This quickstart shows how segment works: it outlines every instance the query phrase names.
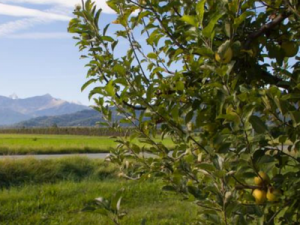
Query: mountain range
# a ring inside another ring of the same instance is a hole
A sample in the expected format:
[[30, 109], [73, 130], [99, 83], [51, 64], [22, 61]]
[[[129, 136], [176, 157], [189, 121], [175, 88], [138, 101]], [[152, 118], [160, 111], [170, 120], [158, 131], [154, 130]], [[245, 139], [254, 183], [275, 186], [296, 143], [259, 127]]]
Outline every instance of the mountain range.
[[88, 110], [89, 112], [89, 107], [79, 104], [66, 101], [52, 97], [49, 93], [45, 95], [21, 99], [15, 95], [9, 96], [11, 97], [0, 96], [0, 126], [9, 126], [18, 123], [22, 121], [33, 119], [39, 117], [51, 116], [49, 117], [57, 116], [75, 113], [84, 110]]
[[46, 116], [38, 117], [20, 122], [11, 126], [16, 127], [27, 127], [25, 128], [34, 127], [49, 127], [53, 126], [64, 127], [74, 127], [72, 126], [81, 127], [86, 127], [95, 126], [98, 122], [102, 121], [101, 116], [101, 115], [98, 111], [91, 109], [87, 110], [83, 110], [78, 112], [56, 116]]

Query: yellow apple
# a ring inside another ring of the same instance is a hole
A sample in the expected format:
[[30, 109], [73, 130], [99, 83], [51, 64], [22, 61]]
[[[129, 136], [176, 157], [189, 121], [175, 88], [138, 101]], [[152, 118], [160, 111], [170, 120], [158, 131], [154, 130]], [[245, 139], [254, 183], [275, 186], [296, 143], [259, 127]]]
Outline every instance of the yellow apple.
[[295, 56], [298, 52], [298, 47], [299, 47], [295, 42], [289, 41], [285, 41], [287, 42], [283, 42], [281, 46], [284, 52], [286, 57], [291, 57]]
[[265, 202], [266, 198], [266, 191], [258, 189], [255, 189], [252, 194], [255, 199], [256, 204], [263, 204]]
[[264, 172], [263, 171], [259, 171], [259, 176], [255, 177], [254, 179], [254, 183], [259, 186], [262, 186], [264, 184], [268, 184], [270, 181], [270, 179], [268, 175]]
[[216, 61], [223, 64], [229, 63], [231, 61], [233, 54], [233, 52], [231, 48], [229, 47], [225, 52], [223, 56], [223, 58], [220, 54], [216, 53], [215, 56]]
[[280, 199], [281, 194], [282, 194], [280, 190], [276, 189], [273, 187], [269, 187], [268, 190], [266, 197], [267, 197], [268, 201], [272, 202], [277, 201], [278, 201], [279, 197]]

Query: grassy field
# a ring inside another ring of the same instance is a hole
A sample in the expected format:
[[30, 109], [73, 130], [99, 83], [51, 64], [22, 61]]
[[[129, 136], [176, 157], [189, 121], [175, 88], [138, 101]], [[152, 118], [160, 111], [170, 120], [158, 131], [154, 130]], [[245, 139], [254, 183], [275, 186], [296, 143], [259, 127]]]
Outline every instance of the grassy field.
[[184, 201], [173, 193], [161, 191], [162, 183], [159, 181], [152, 181], [142, 182], [121, 180], [115, 176], [118, 172], [115, 167], [100, 160], [92, 160], [85, 158], [67, 158], [55, 160], [45, 160], [39, 161], [34, 159], [12, 160], [0, 160], [0, 175], [1, 179], [0, 188], [0, 200], [1, 204], [0, 211], [0, 224], [40, 224], [57, 224], [61, 225], [68, 224], [100, 224], [113, 224], [108, 219], [95, 212], [85, 212], [81, 210], [90, 204], [88, 203], [98, 197], [110, 198], [114, 193], [122, 188], [125, 188], [121, 208], [128, 213], [121, 222], [121, 224], [131, 225], [139, 225], [144, 218], [147, 225], [153, 224], [192, 224], [197, 215], [197, 208], [191, 203]]
[[[52, 154], [75, 153], [105, 153], [109, 152], [111, 148], [115, 147], [117, 144], [114, 139], [107, 137], [84, 136], [68, 135], [37, 135], [15, 134], [0, 134], [0, 155], [27, 154]], [[165, 144], [171, 147], [171, 140], [164, 140]]]

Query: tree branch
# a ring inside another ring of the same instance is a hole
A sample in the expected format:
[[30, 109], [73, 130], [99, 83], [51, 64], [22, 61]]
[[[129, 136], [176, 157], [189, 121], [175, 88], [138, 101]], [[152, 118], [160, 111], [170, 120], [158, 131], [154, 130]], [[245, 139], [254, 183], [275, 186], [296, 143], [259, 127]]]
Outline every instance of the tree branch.
[[288, 89], [290, 86], [286, 84], [281, 84], [279, 83], [285, 81], [280, 78], [272, 75], [268, 72], [264, 70], [262, 70], [261, 75], [262, 76], [264, 81], [268, 81], [268, 84], [274, 84], [278, 86], [279, 87], [286, 89]]
[[265, 7], [271, 8], [275, 10], [280, 10], [280, 8], [277, 8], [264, 2], [265, 1], [258, 1]]
[[244, 47], [246, 50], [250, 49], [250, 46], [253, 41], [257, 38], [264, 34], [268, 31], [272, 29], [276, 26], [282, 22], [293, 13], [289, 12], [291, 11], [284, 11], [283, 13], [278, 15], [273, 21], [269, 23], [264, 25], [258, 30], [254, 32], [249, 35], [247, 40], [244, 46]]

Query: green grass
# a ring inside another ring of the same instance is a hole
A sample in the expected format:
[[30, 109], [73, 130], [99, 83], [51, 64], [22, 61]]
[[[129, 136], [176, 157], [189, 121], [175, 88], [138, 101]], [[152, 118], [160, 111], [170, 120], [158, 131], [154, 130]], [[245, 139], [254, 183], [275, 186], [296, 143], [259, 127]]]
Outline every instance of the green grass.
[[[109, 152], [111, 148], [118, 146], [114, 139], [107, 137], [101, 137], [66, 135], [35, 135], [13, 134], [0, 134], [0, 155], [28, 154], [47, 154], [82, 153], [105, 153]], [[171, 140], [163, 140], [166, 145], [171, 147]]]
[[96, 212], [83, 212], [82, 209], [88, 205], [90, 201], [98, 197], [104, 197], [108, 198], [115, 192], [124, 187], [126, 188], [121, 206], [122, 210], [126, 211], [127, 215], [120, 223], [128, 225], [141, 224], [142, 219], [146, 219], [146, 224], [191, 224], [196, 217], [197, 213], [196, 207], [191, 203], [182, 201], [175, 195], [161, 191], [159, 182], [147, 182], [141, 183], [125, 181], [119, 183], [117, 180], [99, 181], [86, 180], [79, 182], [64, 181], [54, 184], [28, 185], [2, 190], [0, 193], [0, 200], [1, 204], [0, 213], [0, 221], [4, 224], [75, 224], [111, 224], [109, 220]]
[[[92, 160], [85, 158], [74, 157], [57, 160], [44, 160], [40, 161], [33, 159], [11, 160], [0, 160], [0, 167], [1, 177], [6, 176], [6, 185], [2, 185], [0, 191], [0, 224], [57, 224], [61, 225], [68, 224], [96, 224], [112, 224], [108, 219], [95, 212], [86, 212], [82, 211], [91, 201], [98, 197], [110, 198], [114, 193], [122, 188], [126, 188], [123, 196], [121, 208], [128, 213], [121, 222], [121, 224], [131, 225], [141, 224], [142, 219], [146, 219], [146, 224], [191, 224], [197, 216], [197, 210], [196, 206], [189, 202], [182, 201], [180, 197], [170, 192], [165, 192], [161, 190], [162, 182], [152, 180], [144, 182], [132, 181], [116, 178], [117, 168], [100, 160]], [[19, 180], [23, 176], [27, 177], [27, 179]], [[19, 170], [23, 167], [25, 172]], [[14, 172], [17, 168], [20, 172]]]

